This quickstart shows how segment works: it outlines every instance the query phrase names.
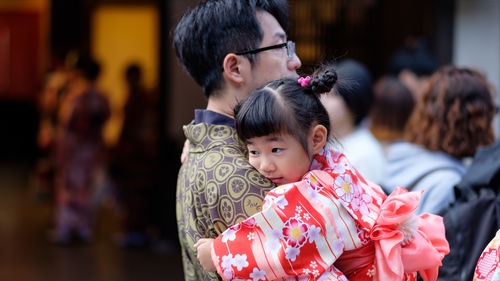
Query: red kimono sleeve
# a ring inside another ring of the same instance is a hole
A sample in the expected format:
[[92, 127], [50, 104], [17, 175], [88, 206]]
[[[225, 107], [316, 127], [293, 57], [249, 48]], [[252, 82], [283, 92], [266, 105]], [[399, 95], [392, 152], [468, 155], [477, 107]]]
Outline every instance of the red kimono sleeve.
[[[332, 265], [344, 250], [344, 245], [340, 235], [348, 230], [340, 230], [338, 225], [334, 225], [339, 216], [332, 215], [332, 209], [342, 209], [335, 201], [333, 197], [329, 197], [324, 194], [314, 197], [310, 184], [311, 177], [300, 182], [279, 187], [270, 192], [266, 197], [263, 210], [242, 222], [229, 228], [214, 241], [212, 252], [212, 258], [219, 274], [224, 280], [273, 280], [289, 276], [308, 277], [314, 280], [324, 273], [335, 271]], [[345, 226], [355, 227], [354, 222], [348, 221]], [[349, 220], [350, 216], [346, 215], [344, 219]], [[329, 203], [327, 209], [325, 202]]]

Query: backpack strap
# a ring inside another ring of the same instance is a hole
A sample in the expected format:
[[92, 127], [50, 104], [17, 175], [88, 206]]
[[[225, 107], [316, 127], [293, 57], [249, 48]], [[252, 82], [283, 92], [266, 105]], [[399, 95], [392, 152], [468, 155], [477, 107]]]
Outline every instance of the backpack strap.
[[409, 185], [405, 188], [409, 191], [413, 191], [411, 190], [423, 179], [430, 174], [431, 174], [437, 171], [444, 170], [454, 170], [458, 172], [459, 171], [457, 168], [448, 166], [449, 167], [440, 167], [433, 169], [430, 170], [426, 172], [421, 175], [416, 179]]

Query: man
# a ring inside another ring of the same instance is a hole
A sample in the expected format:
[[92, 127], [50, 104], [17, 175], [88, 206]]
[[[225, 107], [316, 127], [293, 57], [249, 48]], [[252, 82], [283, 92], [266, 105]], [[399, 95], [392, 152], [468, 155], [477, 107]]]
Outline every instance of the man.
[[287, 4], [285, 0], [255, 0], [251, 1], [235, 0], [221, 0], [219, 1], [205, 1], [185, 14], [175, 29], [174, 46], [177, 57], [192, 77], [203, 89], [208, 101], [206, 110], [195, 110], [195, 120], [183, 129], [190, 144], [189, 153], [179, 172], [177, 187], [177, 220], [185, 274], [185, 280], [218, 280], [218, 275], [205, 272], [196, 258], [196, 251], [193, 246], [198, 239], [205, 237], [215, 237], [220, 234], [228, 227], [239, 222], [260, 210], [263, 197], [274, 186], [247, 163], [247, 151], [238, 139], [234, 128], [233, 107], [241, 100], [249, 96], [252, 90], [268, 81], [288, 76], [297, 77], [296, 70], [302, 65], [294, 50], [294, 43], [287, 40], [285, 30], [288, 24], [287, 11]]

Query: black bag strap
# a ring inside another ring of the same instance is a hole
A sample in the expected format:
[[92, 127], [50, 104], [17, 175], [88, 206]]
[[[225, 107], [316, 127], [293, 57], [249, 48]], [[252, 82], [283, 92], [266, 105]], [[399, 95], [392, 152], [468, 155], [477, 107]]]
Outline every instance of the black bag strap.
[[449, 166], [447, 167], [440, 167], [432, 169], [424, 173], [415, 180], [409, 185], [405, 188], [409, 191], [413, 191], [411, 190], [423, 179], [430, 174], [431, 174], [437, 171], [444, 170], [454, 170], [458, 172], [460, 171], [455, 167], [451, 167]]

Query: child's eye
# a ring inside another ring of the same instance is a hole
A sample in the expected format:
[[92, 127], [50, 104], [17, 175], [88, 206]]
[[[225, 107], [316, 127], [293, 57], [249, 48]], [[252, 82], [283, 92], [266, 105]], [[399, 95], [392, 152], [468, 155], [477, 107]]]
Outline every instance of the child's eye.
[[282, 151], [282, 149], [280, 148], [273, 148], [272, 151], [274, 153], [278, 153]]
[[253, 150], [251, 150], [250, 149], [249, 154], [254, 155], [258, 155], [259, 153], [260, 152]]

